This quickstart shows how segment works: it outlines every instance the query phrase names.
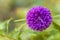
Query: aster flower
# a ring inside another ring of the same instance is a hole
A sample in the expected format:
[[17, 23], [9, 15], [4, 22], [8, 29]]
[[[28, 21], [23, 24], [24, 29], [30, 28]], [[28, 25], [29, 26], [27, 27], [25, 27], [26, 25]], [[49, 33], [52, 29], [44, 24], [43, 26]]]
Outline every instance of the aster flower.
[[52, 21], [52, 19], [50, 11], [48, 8], [40, 6], [36, 6], [38, 7], [34, 7], [29, 10], [26, 16], [26, 21], [29, 27], [30, 28], [37, 31], [42, 31], [48, 28]]

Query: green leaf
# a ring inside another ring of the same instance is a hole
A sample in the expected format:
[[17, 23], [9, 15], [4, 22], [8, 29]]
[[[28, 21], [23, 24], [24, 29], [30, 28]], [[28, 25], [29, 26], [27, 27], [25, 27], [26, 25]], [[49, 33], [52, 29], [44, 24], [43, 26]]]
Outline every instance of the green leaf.
[[26, 24], [22, 30], [22, 32], [20, 36], [22, 40], [48, 40], [46, 39], [52, 35], [56, 34], [57, 32], [53, 27], [53, 23], [47, 30], [40, 32], [31, 30]]
[[51, 36], [46, 40], [60, 40], [60, 33], [57, 33], [57, 34]]
[[11, 20], [10, 18], [9, 20], [3, 21], [5, 22], [0, 22], [0, 33], [3, 34], [8, 34], [8, 25]]
[[25, 24], [21, 24], [20, 26], [15, 28], [10, 34], [10, 36], [16, 39], [17, 40], [21, 40], [20, 35], [22, 32], [21, 32], [24, 27]]
[[53, 22], [54, 28], [60, 31], [60, 27], [57, 23], [58, 22], [54, 23], [56, 22]]
[[5, 27], [7, 26], [6, 23], [7, 22], [0, 22], [0, 34], [2, 34], [6, 33], [7, 28]]
[[60, 32], [60, 15], [56, 15], [58, 16], [54, 16], [53, 20], [52, 24], [53, 23], [55, 29], [59, 30]]
[[[14, 33], [12, 34], [11, 35], [15, 37], [16, 38], [18, 38], [18, 40], [21, 38], [21, 40], [27, 40], [34, 38], [32, 37], [35, 36], [34, 32], [29, 29], [26, 24], [22, 24], [22, 25], [19, 26], [21, 27], [16, 28]], [[14, 35], [15, 35], [16, 36], [14, 36]], [[25, 35], [27, 36], [24, 36]], [[24, 37], [25, 37], [25, 38], [24, 39]], [[27, 38], [28, 39], [26, 39], [26, 38]]]
[[17, 40], [21, 40], [20, 36], [20, 32], [16, 30], [14, 30], [14, 32], [13, 30], [11, 34], [10, 32], [10, 36], [15, 39]]
[[11, 37], [6, 35], [0, 34], [0, 40], [16, 40]]

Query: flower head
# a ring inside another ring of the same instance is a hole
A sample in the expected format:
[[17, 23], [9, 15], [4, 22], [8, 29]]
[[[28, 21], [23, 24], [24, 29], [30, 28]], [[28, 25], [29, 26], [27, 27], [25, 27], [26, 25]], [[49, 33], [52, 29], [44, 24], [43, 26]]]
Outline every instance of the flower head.
[[49, 9], [41, 6], [36, 6], [38, 7], [33, 7], [33, 8], [29, 10], [26, 16], [26, 20], [29, 27], [34, 30], [41, 31], [46, 30], [44, 29], [48, 28], [52, 21], [52, 19], [51, 14]]

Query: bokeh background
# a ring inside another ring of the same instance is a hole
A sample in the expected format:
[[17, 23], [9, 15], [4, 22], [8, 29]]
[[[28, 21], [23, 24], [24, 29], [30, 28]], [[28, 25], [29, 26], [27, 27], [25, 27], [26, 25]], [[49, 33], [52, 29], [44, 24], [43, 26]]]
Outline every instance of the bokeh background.
[[[0, 0], [0, 40], [60, 40], [60, 0]], [[26, 16], [27, 13], [30, 8], [34, 7], [35, 6], [42, 6], [46, 7], [50, 9], [53, 20], [53, 21], [50, 26], [50, 27], [45, 30], [41, 32], [35, 31], [28, 28], [28, 25], [27, 25], [25, 20]]]

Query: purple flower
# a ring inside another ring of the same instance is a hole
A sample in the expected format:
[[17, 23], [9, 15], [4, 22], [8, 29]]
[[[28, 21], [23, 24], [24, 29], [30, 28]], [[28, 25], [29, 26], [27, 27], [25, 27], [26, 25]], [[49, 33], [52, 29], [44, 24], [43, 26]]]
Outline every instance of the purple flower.
[[30, 9], [26, 16], [26, 20], [29, 27], [34, 30], [38, 31], [42, 31], [49, 27], [50, 23], [51, 25], [52, 19], [51, 14], [49, 9], [41, 6], [36, 6], [38, 7], [32, 7], [34, 8]]

